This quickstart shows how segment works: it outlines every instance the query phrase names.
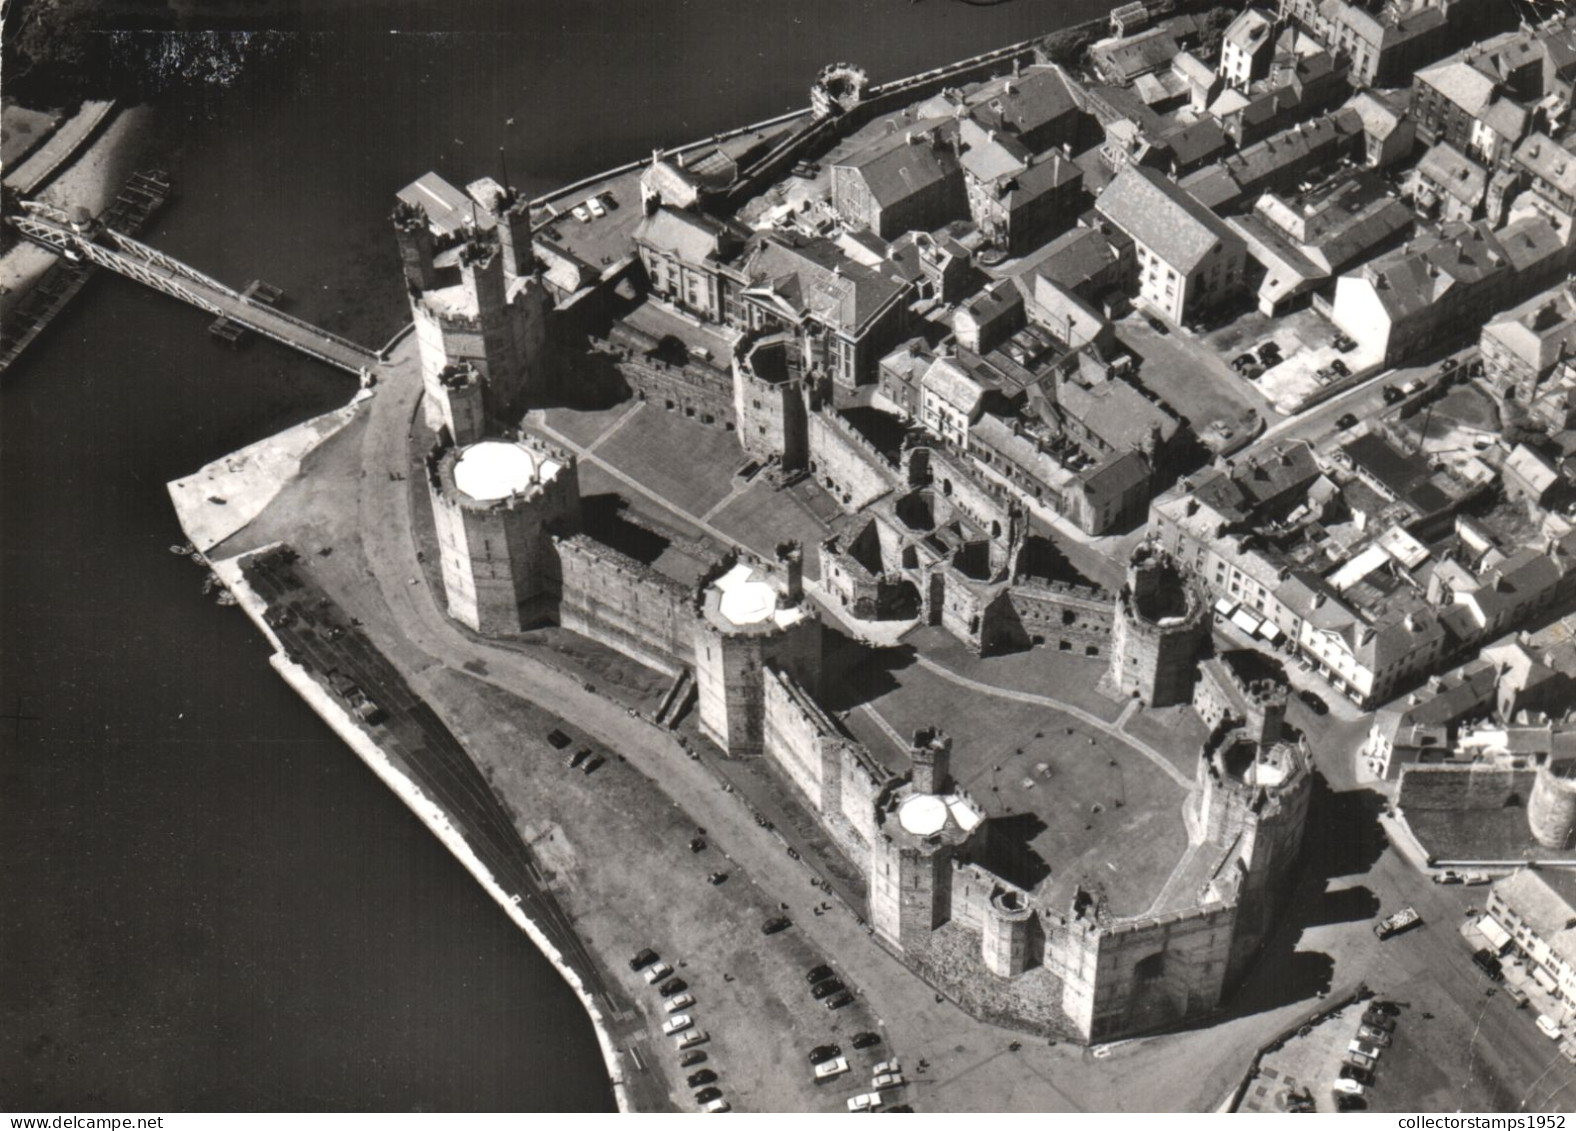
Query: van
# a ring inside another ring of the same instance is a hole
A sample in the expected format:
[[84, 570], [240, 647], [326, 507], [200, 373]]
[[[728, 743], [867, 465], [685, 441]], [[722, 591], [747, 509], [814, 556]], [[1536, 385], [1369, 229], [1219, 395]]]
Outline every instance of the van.
[[1545, 1014], [1539, 1014], [1536, 1021], [1537, 1028], [1547, 1037], [1552, 1040], [1560, 1040], [1563, 1036], [1559, 1024]]

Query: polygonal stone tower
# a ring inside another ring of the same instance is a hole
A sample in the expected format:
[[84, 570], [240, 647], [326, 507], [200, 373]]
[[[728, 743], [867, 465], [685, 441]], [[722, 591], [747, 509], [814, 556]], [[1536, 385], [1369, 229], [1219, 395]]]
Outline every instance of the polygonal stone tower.
[[698, 706], [702, 732], [734, 757], [751, 757], [764, 752], [765, 687], [762, 670], [768, 664], [791, 675], [812, 697], [817, 693], [822, 651], [822, 625], [803, 600], [802, 561], [797, 543], [786, 543], [777, 551], [784, 569], [780, 572], [746, 561], [737, 562], [707, 587], [701, 598], [701, 615], [697, 623], [694, 648]]
[[575, 456], [537, 440], [510, 441], [493, 439], [460, 447], [439, 447], [429, 456], [429, 481], [449, 615], [476, 631], [488, 635], [517, 633], [550, 612], [561, 587], [552, 537], [578, 532], [581, 512]]
[[1139, 546], [1130, 562], [1126, 583], [1118, 597], [1111, 650], [1111, 678], [1121, 694], [1134, 696], [1147, 706], [1158, 707], [1190, 702], [1198, 660], [1209, 638], [1209, 609], [1199, 589], [1174, 566], [1168, 555], [1151, 547]]
[[1567, 849], [1576, 843], [1576, 760], [1558, 761], [1537, 766], [1534, 788], [1528, 804], [1528, 821], [1531, 833], [1541, 846], [1552, 849]]
[[869, 921], [876, 934], [890, 945], [907, 951], [922, 948], [933, 931], [952, 918], [952, 862], [975, 847], [984, 834], [984, 814], [973, 801], [954, 790], [950, 775], [951, 739], [941, 732], [927, 729], [916, 732], [909, 753], [914, 768], [909, 782], [886, 795], [877, 814], [878, 832], [870, 854]]

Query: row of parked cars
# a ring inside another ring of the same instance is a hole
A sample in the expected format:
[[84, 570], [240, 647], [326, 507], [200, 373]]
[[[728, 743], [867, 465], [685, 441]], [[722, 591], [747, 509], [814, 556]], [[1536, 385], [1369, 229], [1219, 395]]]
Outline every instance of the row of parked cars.
[[1350, 1041], [1337, 1078], [1332, 1086], [1337, 1098], [1337, 1105], [1341, 1112], [1366, 1109], [1366, 1091], [1374, 1085], [1374, 1075], [1379, 1057], [1392, 1043], [1400, 1008], [1395, 1002], [1376, 1000], [1366, 1007], [1362, 1015], [1354, 1039]]
[[[871, 1069], [871, 1091], [852, 1096], [846, 1103], [850, 1112], [875, 1111], [881, 1109], [884, 1100], [883, 1089], [889, 1091], [907, 1084], [900, 1062], [896, 1058], [879, 1061]], [[851, 1066], [840, 1045], [830, 1043], [814, 1047], [808, 1055], [817, 1085], [840, 1078], [851, 1071]], [[868, 1031], [856, 1033], [850, 1041], [855, 1050], [870, 1048], [881, 1043], [880, 1034]], [[823, 965], [810, 969], [806, 980], [814, 979], [830, 969]], [[887, 1111], [902, 1112], [912, 1111], [907, 1104], [888, 1107]]]
[[728, 1112], [732, 1107], [716, 1085], [717, 1075], [711, 1067], [701, 1067], [708, 1059], [708, 1052], [698, 1047], [710, 1041], [709, 1034], [696, 1026], [692, 1010], [696, 1003], [687, 983], [652, 949], [646, 947], [629, 960], [631, 970], [643, 973], [644, 980], [662, 996], [664, 1012], [669, 1015], [662, 1028], [664, 1034], [673, 1038], [681, 1069], [697, 1069], [686, 1076], [686, 1083], [694, 1092], [695, 1103], [707, 1112]]

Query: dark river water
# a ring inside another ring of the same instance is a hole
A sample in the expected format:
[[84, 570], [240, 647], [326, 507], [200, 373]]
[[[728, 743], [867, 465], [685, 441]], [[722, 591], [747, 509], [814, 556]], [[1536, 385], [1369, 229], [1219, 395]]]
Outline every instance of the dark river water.
[[[266, 343], [234, 355], [209, 341], [205, 316], [121, 278], [99, 277], [8, 376], [0, 401], [0, 713], [0, 751], [0, 1107], [7, 1110], [348, 1109], [403, 1110], [598, 1110], [613, 1103], [593, 1035], [568, 987], [441, 846], [266, 666], [266, 648], [243, 616], [200, 595], [200, 572], [165, 548], [182, 539], [162, 485], [227, 452], [345, 401], [350, 378]], [[287, 288], [297, 314], [377, 347], [407, 320], [387, 218], [396, 190], [430, 168], [460, 184], [495, 170], [497, 146], [507, 143], [512, 179], [536, 192], [672, 144], [803, 106], [813, 74], [827, 61], [858, 61], [879, 82], [1071, 23], [1108, 8], [1101, 0], [1019, 0], [987, 8], [940, 0], [720, 0], [690, 3], [531, 0], [515, 3], [335, 4], [227, 88], [173, 93], [159, 107], [149, 151], [172, 171], [178, 197], [145, 238], [234, 286], [258, 277]]]

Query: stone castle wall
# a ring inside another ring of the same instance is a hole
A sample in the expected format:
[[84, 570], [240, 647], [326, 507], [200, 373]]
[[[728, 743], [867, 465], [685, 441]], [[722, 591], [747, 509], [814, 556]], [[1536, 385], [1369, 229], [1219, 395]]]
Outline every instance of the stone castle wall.
[[898, 472], [873, 445], [835, 412], [826, 410], [809, 413], [808, 422], [808, 450], [809, 468], [816, 482], [826, 488], [847, 510], [858, 510], [895, 489], [900, 482]]
[[555, 541], [562, 581], [558, 615], [561, 626], [604, 644], [666, 674], [675, 675], [690, 662], [696, 617], [690, 589], [652, 570], [641, 563], [582, 535]]
[[1009, 602], [1025, 644], [1052, 647], [1059, 651], [1094, 657], [1104, 657], [1110, 649], [1114, 615], [1113, 596], [1099, 589], [1019, 577], [1009, 589]]
[[615, 323], [607, 339], [593, 342], [593, 346], [612, 357], [616, 366], [638, 399], [669, 411], [677, 412], [701, 423], [734, 429], [737, 423], [734, 410], [732, 372], [693, 357], [680, 364], [674, 364], [652, 355], [659, 343], [649, 335], [621, 323]]
[[[938, 446], [921, 445], [907, 450], [906, 461], [910, 483], [917, 486], [927, 477], [935, 496], [970, 520], [995, 542], [1004, 547], [1012, 537], [1014, 503], [1007, 493], [985, 479], [964, 459]], [[938, 505], [937, 521], [944, 521]]]

